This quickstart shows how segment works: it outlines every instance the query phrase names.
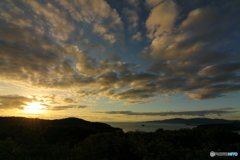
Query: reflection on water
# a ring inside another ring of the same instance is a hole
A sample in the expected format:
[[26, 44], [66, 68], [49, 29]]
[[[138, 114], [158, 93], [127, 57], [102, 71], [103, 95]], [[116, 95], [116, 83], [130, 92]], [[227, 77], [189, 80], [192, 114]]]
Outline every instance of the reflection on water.
[[164, 129], [165, 130], [176, 130], [184, 128], [188, 128], [192, 129], [192, 128], [196, 127], [196, 126], [181, 124], [176, 124], [158, 123], [133, 123], [115, 122], [105, 122], [113, 127], [122, 128], [124, 132], [133, 131], [138, 130], [148, 132], [153, 132], [160, 128]]

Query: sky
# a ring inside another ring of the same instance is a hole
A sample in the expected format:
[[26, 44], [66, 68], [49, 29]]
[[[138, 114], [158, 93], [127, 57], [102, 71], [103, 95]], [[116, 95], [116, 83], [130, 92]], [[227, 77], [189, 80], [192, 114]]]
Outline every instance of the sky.
[[91, 121], [108, 122], [127, 122], [160, 120], [174, 118], [219, 118], [233, 120], [240, 120], [240, 25], [240, 0], [70, 0], [1, 0], [0, 7], [0, 116], [10, 116], [33, 117], [47, 119], [58, 119], [70, 117], [76, 117]]

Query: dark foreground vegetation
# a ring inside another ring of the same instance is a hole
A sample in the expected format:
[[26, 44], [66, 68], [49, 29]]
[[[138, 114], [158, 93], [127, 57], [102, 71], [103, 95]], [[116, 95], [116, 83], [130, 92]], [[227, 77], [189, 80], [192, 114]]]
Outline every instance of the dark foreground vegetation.
[[155, 132], [146, 132], [136, 131], [124, 133], [121, 129], [115, 128], [103, 123], [92, 123], [79, 119], [71, 118], [60, 120], [46, 120], [12, 117], [0, 117], [0, 159], [4, 160], [88, 160], [156, 160], [160, 159], [167, 160], [188, 160], [201, 159], [205, 160], [210, 159], [237, 159], [240, 157], [210, 157], [210, 151], [221, 152], [236, 152], [240, 153], [240, 135], [231, 130], [240, 130], [240, 123], [235, 123], [224, 125], [205, 125], [199, 126], [193, 129], [183, 129], [174, 131], [159, 129]]

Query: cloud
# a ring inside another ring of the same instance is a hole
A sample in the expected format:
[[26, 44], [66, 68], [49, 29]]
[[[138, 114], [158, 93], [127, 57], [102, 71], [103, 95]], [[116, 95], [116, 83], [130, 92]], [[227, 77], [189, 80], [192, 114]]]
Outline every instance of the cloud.
[[[157, 93], [157, 89], [155, 86], [154, 81], [156, 81], [159, 77], [158, 75], [154, 74], [144, 73], [140, 73], [136, 74], [128, 71], [126, 71], [119, 74], [119, 75], [115, 72], [109, 72], [97, 78], [101, 80], [97, 82], [102, 82], [100, 86], [105, 87], [105, 90], [101, 90], [102, 94], [102, 96], [106, 96], [112, 99], [117, 100], [131, 100], [136, 99], [134, 100], [146, 99], [155, 96], [155, 93]], [[125, 86], [129, 86], [131, 88], [123, 90], [121, 92], [116, 89], [118, 89], [125, 87]], [[117, 92], [116, 93], [114, 89], [108, 89], [112, 87], [115, 88]]]
[[101, 35], [104, 35], [107, 31], [108, 30], [104, 27], [98, 24], [96, 25], [94, 25], [93, 28], [93, 32], [98, 33]]
[[201, 75], [214, 75], [226, 73], [229, 73], [240, 70], [240, 62], [229, 62], [231, 63], [220, 64], [216, 64], [209, 66], [206, 67], [202, 69], [199, 73]]
[[104, 39], [109, 41], [111, 43], [115, 43], [116, 41], [115, 35], [113, 34], [104, 34], [103, 37]]
[[117, 39], [121, 37], [118, 33], [123, 30], [123, 26], [119, 15], [116, 10], [111, 8], [110, 5], [103, 0], [85, 0], [77, 1], [77, 0], [70, 2], [64, 2], [60, 0], [56, 1], [63, 7], [65, 12], [69, 12], [71, 17], [71, 18], [80, 23], [85, 23], [94, 25], [93, 26], [92, 31], [99, 34], [100, 36], [111, 43], [114, 43]]
[[[113, 100], [120, 100], [127, 104], [137, 104], [146, 103], [161, 95], [181, 93], [188, 95], [192, 99], [199, 100], [217, 98], [240, 90], [238, 86], [239, 80], [239, 53], [238, 49], [239, 22], [236, 16], [239, 12], [238, 1], [219, 3], [217, 8], [213, 5], [216, 1], [199, 6], [195, 6], [192, 2], [167, 0], [163, 1], [158, 0], [146, 1], [150, 11], [149, 15], [139, 16], [143, 8], [142, 1], [129, 0], [130, 6], [115, 9], [104, 0], [77, 0], [69, 1], [55, 0], [50, 2], [45, 0], [19, 1], [8, 0], [2, 2], [0, 8], [0, 49], [0, 65], [1, 81], [16, 84], [25, 85], [39, 89], [47, 89], [66, 90], [71, 89], [85, 91], [77, 94], [81, 97], [96, 96], [108, 97]], [[150, 63], [139, 65], [121, 61], [120, 54], [135, 54], [128, 52], [122, 52], [118, 47], [124, 43], [124, 29], [130, 27], [137, 29], [129, 34], [132, 39], [145, 41], [145, 37], [149, 37], [150, 43], [140, 43], [148, 45], [143, 51], [144, 59], [150, 59]], [[65, 100], [53, 97], [46, 98], [46, 102], [54, 104]], [[125, 11], [128, 16], [126, 20], [121, 13]], [[140, 24], [146, 25], [144, 30]], [[141, 66], [149, 66], [147, 69]]]
[[18, 109], [22, 110], [25, 108], [23, 107], [29, 104], [26, 104], [32, 102], [36, 100], [35, 98], [29, 98], [24, 96], [14, 95], [0, 95], [0, 109]]
[[57, 100], [58, 96], [57, 94], [47, 94], [45, 95], [31, 95], [34, 97], [38, 99], [40, 99], [38, 100], [44, 103], [51, 104], [58, 104], [59, 103], [58, 100], [59, 102], [58, 98]]
[[165, 0], [146, 0], [145, 3], [146, 7], [152, 8], [159, 4], [160, 3], [164, 1]]
[[139, 24], [139, 18], [137, 10], [135, 9], [124, 8], [123, 11], [122, 11], [125, 16], [128, 23], [129, 23], [128, 27], [129, 25], [129, 30], [136, 30]]
[[200, 66], [195, 65], [195, 63], [191, 61], [187, 61], [171, 60], [164, 61], [158, 60], [160, 61], [155, 63], [149, 67], [148, 71], [158, 73], [166, 73], [170, 75], [171, 74], [180, 76], [181, 75], [192, 75], [199, 71], [201, 69]]
[[106, 103], [117, 103], [119, 101], [109, 101]]
[[130, 5], [132, 7], [138, 7], [138, 5], [139, 5], [141, 1], [139, 0], [127, 0], [127, 1]]
[[78, 62], [76, 66], [76, 69], [82, 73], [90, 75], [95, 75], [100, 73], [100, 71], [97, 65], [97, 63], [95, 59], [88, 56], [87, 53], [77, 49], [76, 56]]
[[66, 106], [52, 106], [47, 108], [47, 110], [56, 111], [62, 110], [73, 109], [82, 109], [87, 108], [87, 106], [81, 105], [68, 105]]
[[125, 62], [118, 61], [114, 62], [109, 62], [109, 60], [104, 60], [106, 61], [100, 61], [99, 64], [100, 69], [103, 70], [111, 69], [115, 70], [122, 71], [132, 68], [132, 69], [136, 69], [140, 67], [138, 65]]
[[2, 80], [7, 81], [29, 84], [38, 87], [44, 88], [63, 89], [76, 86], [80, 87], [87, 87], [91, 86], [97, 88], [108, 84], [102, 80], [108, 74], [112, 73], [117, 81], [116, 73], [108, 70], [113, 69], [118, 71], [137, 68], [137, 65], [126, 63], [127, 62], [116, 61], [116, 58], [110, 58], [115, 60], [113, 62], [108, 59], [99, 61], [91, 56], [89, 52], [81, 50], [79, 46], [69, 44], [59, 45], [52, 39], [47, 36], [45, 36], [33, 39], [33, 37], [37, 35], [36, 31], [31, 29], [18, 26], [9, 22], [5, 21], [1, 27], [12, 28], [14, 29], [14, 36], [11, 30], [5, 31], [6, 36], [10, 36], [10, 40], [5, 36], [0, 42], [1, 49], [0, 67]]
[[67, 103], [78, 103], [72, 99], [73, 98], [64, 98], [64, 102]]
[[220, 97], [224, 96], [228, 93], [229, 93], [240, 90], [240, 85], [238, 84], [234, 84], [234, 83], [232, 84], [218, 84], [212, 85], [198, 89], [196, 93], [190, 93], [192, 92], [186, 93], [189, 95], [189, 99], [200, 100], [207, 99], [211, 99]]
[[95, 90], [92, 90], [88, 91], [90, 90], [86, 91], [84, 90], [80, 90], [75, 93], [77, 93], [77, 97], [78, 96], [81, 98], [92, 96], [98, 95], [96, 94], [99, 93]]
[[[235, 25], [231, 16], [227, 18], [230, 18], [226, 24], [227, 19], [226, 15], [221, 18], [218, 16], [223, 14], [221, 10], [217, 10], [216, 8], [212, 7], [207, 7], [205, 8], [199, 8], [194, 10], [190, 12], [187, 18], [181, 22], [181, 23], [176, 29], [165, 32], [161, 32], [158, 37], [154, 38], [150, 47], [150, 52], [149, 54], [153, 57], [158, 57], [166, 60], [171, 59], [177, 59], [183, 61], [185, 61], [197, 56], [204, 55], [211, 56], [211, 54], [215, 54], [215, 45], [220, 45], [224, 42], [219, 40], [227, 30], [232, 27], [228, 23]], [[168, 27], [169, 29], [172, 27]], [[172, 20], [175, 21], [175, 19]]]
[[[184, 2], [176, 1], [172, 2], [175, 6], [175, 12], [172, 11], [173, 14], [171, 24], [166, 21], [166, 25], [169, 25], [168, 30], [161, 30], [161, 24], [159, 19], [159, 24], [154, 29], [154, 25], [148, 28], [150, 38], [153, 38], [150, 46], [146, 48], [140, 55], [144, 55], [150, 59], [151, 64], [148, 70], [150, 72], [163, 75], [155, 81], [155, 88], [166, 92], [181, 93], [188, 95], [190, 99], [199, 100], [218, 98], [234, 92], [239, 91], [238, 85], [239, 79], [239, 52], [235, 43], [235, 40], [231, 40], [232, 34], [237, 33], [237, 27], [239, 23], [234, 17], [235, 14], [240, 12], [240, 10], [234, 9], [230, 10], [229, 8], [236, 8], [233, 6], [238, 4], [237, 0], [231, 3], [222, 3], [218, 8], [210, 5], [199, 8], [192, 9], [189, 3], [185, 2], [189, 11], [188, 15], [186, 17], [177, 11], [183, 6], [176, 6]], [[150, 19], [156, 8], [167, 2], [166, 0], [153, 8], [148, 19]]]
[[157, 103], [163, 103], [168, 104], [171, 102], [162, 102], [154, 100], [145, 100], [139, 101], [141, 100], [137, 101], [131, 101], [123, 102], [123, 105], [127, 106], [138, 105], [142, 104]]
[[[37, 87], [50, 88], [65, 88], [77, 85], [83, 81], [93, 79], [91, 76], [103, 73], [106, 69], [101, 70], [99, 62], [89, 54], [90, 53], [84, 49], [97, 50], [101, 53], [104, 50], [103, 45], [93, 42], [90, 38], [86, 36], [82, 28], [78, 27], [83, 23], [89, 23], [93, 26], [98, 26], [98, 29], [93, 29], [97, 34], [101, 34], [102, 38], [112, 43], [116, 41], [117, 35], [120, 32], [122, 23], [116, 10], [111, 8], [105, 1], [95, 1], [93, 0], [84, 2], [82, 1], [65, 2], [61, 1], [52, 2], [38, 1], [13, 1], [9, 0], [2, 3], [1, 8], [1, 34], [0, 45], [2, 49], [0, 53], [1, 56], [0, 61], [1, 78], [5, 81], [18, 82], [29, 84]], [[76, 40], [81, 45], [71, 45]], [[112, 65], [118, 66], [119, 64], [109, 61]], [[69, 11], [76, 11], [74, 13]], [[99, 11], [99, 5], [101, 9]], [[80, 49], [82, 46], [83, 50]]]
[[[109, 4], [102, 0], [83, 0], [81, 1], [74, 1], [73, 4], [67, 5], [70, 3], [66, 2], [63, 2], [59, 1], [59, 3], [68, 9], [69, 9], [76, 12], [72, 12], [72, 18], [73, 18], [79, 21], [84, 21], [88, 23], [90, 23], [94, 21], [98, 21], [96, 22], [101, 23], [105, 20], [108, 19], [108, 22], [112, 21], [111, 24], [112, 26], [110, 27], [117, 27], [122, 23], [118, 14], [116, 10], [111, 8]], [[91, 12], [88, 11], [91, 10]]]
[[165, 32], [171, 32], [173, 25], [178, 13], [176, 5], [172, 0], [167, 0], [153, 8], [146, 22], [146, 26], [149, 33], [148, 36], [150, 38], [154, 38], [160, 35]]
[[[67, 19], [65, 14], [62, 14], [61, 10], [60, 10], [50, 3], [47, 3], [44, 5], [36, 1], [31, 1], [25, 0], [25, 1], [31, 8], [35, 13], [35, 17], [44, 17], [39, 19], [44, 20], [45, 23], [41, 23], [44, 21], [40, 21], [40, 23], [41, 27], [49, 27], [49, 32], [56, 38], [62, 40], [67, 40], [70, 33], [74, 30], [74, 26], [71, 25], [71, 24]], [[48, 26], [43, 26], [46, 25]]]
[[141, 32], [138, 32], [132, 36], [132, 39], [137, 41], [141, 41], [142, 40], [142, 36]]
[[237, 111], [228, 111], [233, 109], [235, 108], [220, 108], [218, 109], [201, 110], [193, 111], [173, 111], [155, 112], [141, 112], [123, 111], [100, 111], [96, 113], [114, 114], [118, 114], [132, 116], [199, 116], [214, 115], [214, 114], [219, 116], [224, 114], [228, 114], [236, 112]]
[[214, 76], [198, 76], [190, 78], [189, 79], [189, 83], [194, 86], [199, 86], [201, 87], [213, 84], [224, 83], [224, 82], [226, 83], [230, 82], [234, 80], [235, 81], [239, 81], [240, 77], [238, 75], [230, 73], [226, 73], [228, 74], [222, 74]]
[[143, 99], [149, 98], [154, 96], [154, 93], [153, 92], [149, 90], [139, 89], [126, 89], [119, 93], [116, 93], [112, 94], [110, 98], [116, 100], [128, 100]]

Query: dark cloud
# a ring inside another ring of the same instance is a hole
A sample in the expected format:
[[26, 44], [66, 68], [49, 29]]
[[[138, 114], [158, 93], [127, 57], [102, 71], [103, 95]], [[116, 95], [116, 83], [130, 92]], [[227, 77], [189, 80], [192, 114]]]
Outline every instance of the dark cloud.
[[163, 103], [168, 104], [171, 102], [162, 102], [154, 100], [144, 100], [140, 101], [142, 100], [134, 101], [135, 100], [131, 101], [128, 101], [123, 103], [123, 105], [127, 106], [136, 105], [142, 104], [157, 103]]
[[230, 92], [239, 91], [240, 89], [240, 85], [238, 84], [233, 84], [229, 83], [231, 84], [217, 84], [208, 86], [204, 88], [198, 89], [197, 92], [193, 93], [186, 93], [188, 94], [190, 99], [199, 100], [207, 99], [211, 99], [220, 97], [224, 96], [228, 93]]
[[123, 111], [108, 111], [96, 112], [98, 113], [113, 114], [117, 114], [133, 116], [203, 116], [216, 114], [214, 115], [220, 115], [218, 116], [225, 114], [235, 113], [235, 111], [228, 111], [234, 109], [232, 108], [220, 108], [218, 109], [201, 110], [195, 111], [175, 111], [157, 112], [141, 112]]
[[121, 92], [112, 94], [110, 98], [117, 100], [133, 100], [146, 99], [154, 96], [154, 92], [150, 91], [152, 90], [135, 89], [126, 89], [128, 90], [124, 90]]
[[24, 106], [29, 105], [26, 103], [30, 103], [34, 101], [35, 100], [37, 99], [33, 98], [29, 98], [24, 96], [14, 95], [0, 95], [0, 109], [18, 109], [23, 110], [24, 108]]
[[56, 106], [48, 107], [47, 110], [56, 111], [62, 110], [73, 109], [82, 109], [87, 108], [87, 106], [81, 105], [68, 105], [66, 106]]
[[96, 78], [96, 82], [100, 84], [102, 86], [108, 86], [110, 87], [117, 83], [117, 82], [119, 79], [116, 71], [112, 71], [110, 70], [100, 75]]
[[89, 91], [82, 90], [78, 90], [80, 91], [77, 91], [77, 97], [78, 95], [81, 99], [82, 98], [90, 96], [94, 96], [98, 94], [98, 91], [94, 90], [89, 90], [91, 91], [87, 90]]
[[213, 84], [221, 83], [226, 82], [230, 82], [234, 80], [240, 81], [239, 77], [240, 78], [239, 76], [235, 74], [228, 73], [226, 74], [222, 74], [214, 76], [199, 76], [193, 77], [188, 79], [190, 84], [194, 86], [198, 86], [201, 87]]
[[45, 102], [43, 103], [54, 104], [58, 104], [59, 102], [58, 103], [56, 99], [57, 95], [58, 94], [47, 94], [49, 95], [36, 96], [36, 99], [38, 97], [40, 101]]
[[196, 65], [194, 62], [190, 61], [185, 61], [173, 60], [169, 60], [167, 61], [161, 61], [157, 62], [150, 66], [150, 69], [149, 67], [148, 71], [158, 73], [164, 73], [169, 75], [173, 74], [176, 75], [180, 75], [189, 76], [194, 74], [200, 70], [201, 69], [200, 66]]
[[65, 98], [64, 101], [66, 103], [78, 103], [75, 101], [71, 98]]
[[202, 69], [199, 73], [201, 75], [216, 75], [220, 74], [233, 72], [235, 71], [239, 71], [240, 69], [240, 62], [231, 62], [229, 63], [220, 64], [216, 64], [209, 66], [208, 66]]

